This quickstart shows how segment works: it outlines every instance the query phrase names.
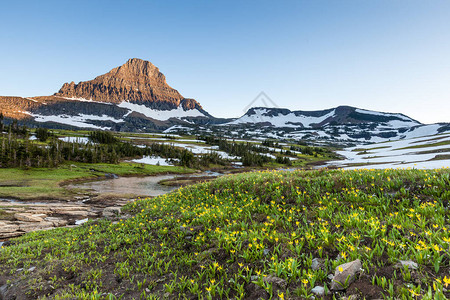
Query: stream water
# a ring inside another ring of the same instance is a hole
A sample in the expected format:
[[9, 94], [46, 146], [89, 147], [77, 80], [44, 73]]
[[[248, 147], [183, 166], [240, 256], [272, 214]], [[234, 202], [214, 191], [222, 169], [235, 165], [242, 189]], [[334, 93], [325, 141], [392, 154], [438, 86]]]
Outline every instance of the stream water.
[[123, 194], [149, 196], [158, 196], [173, 191], [179, 187], [173, 186], [167, 186], [157, 183], [163, 180], [172, 179], [179, 177], [192, 177], [215, 176], [219, 176], [224, 174], [208, 171], [202, 173], [183, 175], [161, 175], [141, 177], [121, 177], [113, 179], [108, 179], [104, 180], [87, 182], [83, 183], [70, 185], [69, 188], [78, 188], [91, 190], [100, 194]]

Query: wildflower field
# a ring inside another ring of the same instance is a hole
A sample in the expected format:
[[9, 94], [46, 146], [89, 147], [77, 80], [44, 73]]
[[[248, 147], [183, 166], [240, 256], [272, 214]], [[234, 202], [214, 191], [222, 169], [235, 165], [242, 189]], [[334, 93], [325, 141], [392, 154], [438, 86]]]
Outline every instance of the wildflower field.
[[[352, 299], [446, 299], [450, 294], [447, 290], [450, 280], [450, 226], [449, 221], [450, 169], [434, 170], [327, 170], [286, 172], [268, 171], [225, 176], [210, 182], [179, 189], [172, 193], [152, 199], [139, 199], [127, 206], [123, 215], [115, 220], [98, 220], [73, 229], [64, 228], [27, 234], [0, 249], [0, 283], [4, 289], [4, 297], [14, 294], [20, 299], [170, 299], [304, 299], [312, 297], [330, 299], [352, 296]], [[354, 278], [339, 283], [339, 289], [330, 289], [333, 279], [330, 275], [342, 271], [341, 265], [359, 259], [362, 264]], [[312, 291], [317, 287], [323, 287], [323, 297]]]

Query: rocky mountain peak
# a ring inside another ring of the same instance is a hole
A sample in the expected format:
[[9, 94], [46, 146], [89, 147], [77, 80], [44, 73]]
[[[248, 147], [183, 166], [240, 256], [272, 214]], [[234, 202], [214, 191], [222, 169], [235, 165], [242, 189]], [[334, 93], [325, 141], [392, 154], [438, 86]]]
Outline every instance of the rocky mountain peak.
[[120, 103], [124, 101], [128, 101], [132, 103], [143, 104], [149, 107], [159, 109], [168, 110], [176, 108], [181, 105], [186, 109], [195, 107], [201, 108], [200, 104], [192, 99], [186, 100], [179, 92], [168, 85], [165, 76], [151, 62], [136, 58], [132, 58], [122, 65], [113, 69], [107, 73], [99, 76], [92, 80], [78, 83], [65, 83], [55, 96], [70, 98], [82, 98], [95, 101], [115, 103]]
[[111, 77], [120, 78], [124, 79], [128, 81], [139, 80], [155, 80], [160, 81], [166, 84], [165, 80], [165, 76], [160, 72], [158, 68], [151, 63], [151, 62], [136, 58], [130, 59], [123, 65], [113, 69], [109, 72], [103, 76], [109, 75]]

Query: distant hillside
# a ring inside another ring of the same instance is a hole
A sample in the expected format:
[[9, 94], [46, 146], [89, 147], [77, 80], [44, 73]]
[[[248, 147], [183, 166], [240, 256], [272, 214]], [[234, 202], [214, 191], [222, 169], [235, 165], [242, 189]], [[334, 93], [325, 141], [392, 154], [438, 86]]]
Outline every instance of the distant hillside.
[[340, 106], [332, 109], [313, 111], [291, 111], [287, 109], [257, 107], [249, 109], [245, 115], [236, 120], [228, 124], [260, 124], [266, 126], [300, 128], [314, 128], [323, 127], [329, 125], [362, 124], [374, 124], [381, 125], [392, 128], [410, 127], [420, 125], [421, 123], [402, 114], [376, 112], [347, 106]]

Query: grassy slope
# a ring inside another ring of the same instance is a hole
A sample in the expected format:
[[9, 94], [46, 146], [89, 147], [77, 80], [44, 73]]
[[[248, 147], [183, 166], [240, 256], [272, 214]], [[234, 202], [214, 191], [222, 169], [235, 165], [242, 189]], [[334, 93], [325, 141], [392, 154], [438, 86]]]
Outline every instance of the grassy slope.
[[[450, 229], [447, 207], [450, 197], [450, 170], [432, 171], [411, 170], [258, 172], [226, 176], [209, 183], [192, 186], [164, 196], [136, 201], [127, 207], [132, 217], [115, 222], [104, 220], [89, 223], [74, 229], [62, 229], [28, 234], [16, 240], [14, 245], [0, 250], [0, 286], [8, 279], [15, 285], [9, 290], [24, 298], [34, 299], [45, 294], [50, 298], [86, 298], [93, 299], [103, 293], [110, 293], [108, 298], [115, 299], [123, 295], [124, 299], [196, 298], [250, 298], [272, 294], [281, 298], [305, 299], [311, 297], [311, 289], [316, 285], [331, 285], [327, 277], [340, 264], [361, 258], [364, 271], [345, 291], [328, 297], [356, 294], [370, 299], [395, 296], [411, 299], [420, 294], [425, 299], [444, 299], [442, 288], [448, 282]], [[401, 259], [411, 259], [419, 264], [418, 271], [394, 270], [393, 265]], [[287, 281], [287, 285], [266, 284], [263, 279], [272, 274]], [[322, 269], [311, 270], [312, 258], [323, 258]], [[17, 267], [26, 269], [36, 266], [34, 271], [16, 272]]]
[[25, 169], [13, 168], [0, 169], [0, 197], [6, 198], [11, 197], [21, 199], [37, 199], [41, 198], [50, 199], [59, 199], [71, 196], [70, 191], [63, 188], [60, 184], [72, 180], [88, 179], [100, 177], [107, 173], [113, 173], [121, 176], [136, 175], [150, 175], [169, 172], [176, 173], [188, 173], [193, 171], [180, 167], [143, 165], [135, 163], [105, 164], [97, 164], [69, 163], [54, 169], [42, 168], [33, 168], [26, 170]]

